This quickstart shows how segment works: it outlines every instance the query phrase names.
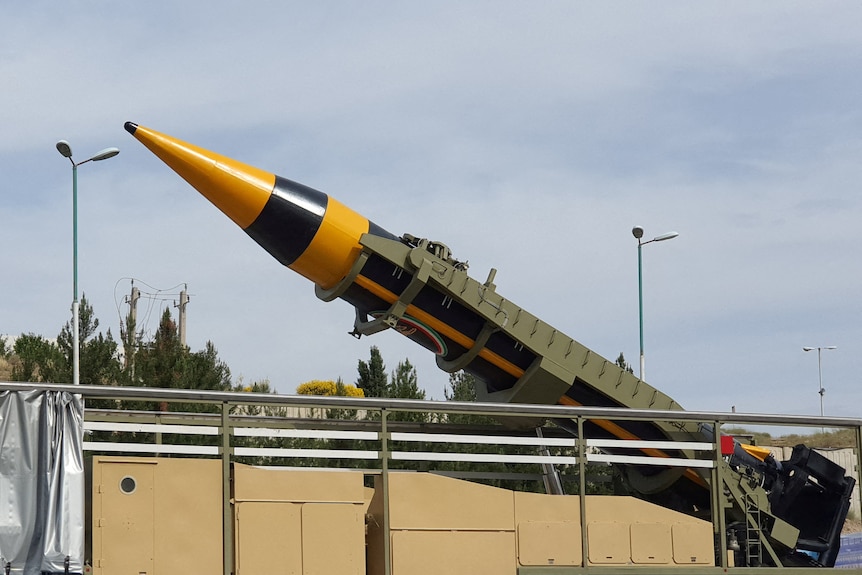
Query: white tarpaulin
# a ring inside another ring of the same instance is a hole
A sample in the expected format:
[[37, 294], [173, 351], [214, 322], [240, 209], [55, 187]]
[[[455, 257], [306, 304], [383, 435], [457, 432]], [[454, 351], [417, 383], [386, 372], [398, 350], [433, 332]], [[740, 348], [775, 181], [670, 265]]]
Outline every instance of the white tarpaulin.
[[32, 390], [0, 392], [0, 562], [0, 573], [10, 564], [12, 573], [27, 575], [48, 573], [83, 573], [84, 523], [83, 407], [82, 399], [73, 393]]

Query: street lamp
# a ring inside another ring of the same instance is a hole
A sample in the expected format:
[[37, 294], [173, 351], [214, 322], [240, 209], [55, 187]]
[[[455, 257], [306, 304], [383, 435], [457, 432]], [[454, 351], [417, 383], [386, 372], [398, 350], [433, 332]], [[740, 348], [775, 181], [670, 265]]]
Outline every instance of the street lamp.
[[79, 317], [77, 247], [77, 167], [91, 161], [101, 161], [115, 156], [119, 153], [119, 149], [115, 147], [103, 149], [87, 159], [77, 163], [73, 159], [70, 144], [64, 140], [59, 140], [56, 145], [58, 152], [64, 157], [69, 159], [72, 165], [73, 193], [72, 201], [73, 205], [73, 302], [72, 306], [73, 318], [73, 356], [72, 360], [73, 368], [73, 384], [77, 386], [80, 382], [79, 347]]
[[821, 354], [822, 350], [832, 350], [837, 349], [837, 346], [819, 346], [817, 347], [802, 347], [803, 351], [807, 352], [817, 350], [818, 354], [818, 365], [819, 387], [818, 393], [820, 397], [820, 413], [821, 417], [824, 416], [824, 406], [823, 402], [825, 391], [822, 382], [822, 369]]
[[640, 344], [640, 368], [639, 379], [644, 380], [645, 361], [644, 356], [643, 319], [642, 256], [642, 246], [655, 242], [659, 242], [669, 240], [675, 238], [679, 235], [677, 232], [670, 232], [657, 236], [650, 240], [646, 241], [641, 241], [645, 230], [639, 226], [635, 226], [632, 230], [632, 234], [638, 241], [638, 283], [639, 305], [639, 322]]

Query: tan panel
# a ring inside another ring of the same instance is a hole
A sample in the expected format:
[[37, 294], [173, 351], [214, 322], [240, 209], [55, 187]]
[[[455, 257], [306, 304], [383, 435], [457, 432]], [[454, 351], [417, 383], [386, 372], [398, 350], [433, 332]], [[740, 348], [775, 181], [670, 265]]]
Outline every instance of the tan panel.
[[363, 506], [359, 504], [342, 504], [308, 503], [302, 505], [302, 541], [303, 575], [365, 575], [365, 539]]
[[514, 531], [514, 497], [510, 491], [431, 474], [409, 473], [389, 473], [390, 510], [390, 529], [469, 529]]
[[646, 517], [651, 522], [672, 524], [677, 523], [710, 524], [708, 522], [671, 510], [643, 500], [625, 496], [586, 496], [586, 514], [587, 522], [620, 522], [631, 523], [642, 522]]
[[691, 565], [714, 565], [713, 530], [711, 523], [703, 522], [700, 524], [687, 524], [679, 523], [672, 525], [673, 558], [675, 563]]
[[590, 564], [612, 564], [617, 565], [628, 564], [631, 556], [629, 527], [628, 523], [608, 522], [588, 523], [588, 551]]
[[516, 575], [515, 544], [513, 532], [463, 531], [459, 532], [445, 531], [398, 531], [391, 534], [392, 567], [394, 575]]
[[516, 524], [526, 521], [575, 521], [580, 523], [580, 496], [556, 495], [549, 495], [537, 493], [514, 492], [515, 518]]
[[270, 502], [241, 502], [236, 505], [235, 525], [236, 549], [236, 575], [269, 575], [275, 573], [282, 575], [302, 575], [302, 545], [301, 504]]
[[155, 552], [154, 478], [156, 465], [151, 461], [138, 463], [101, 463], [94, 460], [93, 486], [94, 498], [99, 501], [98, 514], [94, 513], [93, 544], [94, 574], [99, 575], [117, 573], [153, 573]]
[[283, 501], [306, 502], [339, 502], [364, 503], [365, 497], [362, 472], [353, 471], [284, 470], [261, 468], [238, 464], [234, 465], [234, 498], [238, 501]]
[[657, 523], [633, 523], [630, 527], [631, 549], [631, 559], [634, 564], [670, 564], [672, 560], [671, 530], [669, 524]]
[[157, 573], [182, 573], [186, 575], [217, 573], [222, 569], [222, 472], [221, 461], [214, 459], [161, 458], [156, 468], [156, 562], [155, 567]]
[[529, 521], [518, 523], [518, 558], [520, 565], [527, 566], [554, 565], [562, 565], [573, 566], [582, 564], [581, 528], [579, 522], [567, 521]]

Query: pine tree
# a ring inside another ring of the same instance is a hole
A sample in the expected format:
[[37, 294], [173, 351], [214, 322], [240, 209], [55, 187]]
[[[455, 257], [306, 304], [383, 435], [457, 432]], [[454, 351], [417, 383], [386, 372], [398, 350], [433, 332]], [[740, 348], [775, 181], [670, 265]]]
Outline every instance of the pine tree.
[[[391, 375], [388, 397], [406, 399], [415, 399], [422, 400], [426, 399], [425, 391], [419, 388], [416, 368], [409, 362], [409, 358], [401, 361]], [[390, 419], [398, 421], [427, 422], [429, 418], [427, 413], [421, 412], [395, 412]]]
[[[118, 347], [111, 334], [110, 328], [105, 334], [96, 333], [100, 323], [84, 293], [79, 304], [79, 375], [81, 384], [96, 385], [116, 385], [120, 377], [121, 369], [117, 355]], [[68, 320], [61, 330], [57, 338], [57, 347], [66, 360], [57, 366], [57, 371], [51, 375], [53, 381], [72, 382], [73, 328], [72, 323]]]
[[619, 367], [630, 373], [633, 373], [633, 369], [630, 364], [626, 361], [622, 352], [621, 352], [615, 362]]
[[370, 358], [368, 362], [358, 360], [358, 367], [359, 377], [356, 382], [356, 386], [364, 391], [365, 397], [387, 397], [389, 387], [386, 374], [386, 369], [381, 355], [379, 349], [375, 346], [370, 347]]

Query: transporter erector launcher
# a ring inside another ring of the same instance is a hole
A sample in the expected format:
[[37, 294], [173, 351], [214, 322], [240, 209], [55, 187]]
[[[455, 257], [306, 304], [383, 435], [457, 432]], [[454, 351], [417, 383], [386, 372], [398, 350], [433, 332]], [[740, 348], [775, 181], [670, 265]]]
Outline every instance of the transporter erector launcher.
[[[682, 409], [669, 397], [497, 294], [493, 270], [482, 284], [466, 273], [467, 265], [454, 259], [445, 245], [408, 235], [396, 236], [323, 192], [187, 143], [127, 121], [125, 129], [214, 204], [281, 263], [313, 282], [317, 296], [327, 302], [340, 297], [356, 308], [353, 335], [368, 335], [392, 327], [436, 354], [438, 367], [449, 373], [464, 369], [483, 383], [477, 391], [482, 400], [528, 403]], [[606, 435], [630, 439], [657, 437], [655, 429], [628, 430], [608, 422], [598, 422]], [[659, 434], [668, 437], [678, 426]]]
[[[281, 263], [315, 283], [316, 296], [326, 301], [342, 298], [356, 309], [352, 334], [358, 337], [393, 328], [436, 354], [437, 365], [446, 372], [467, 371], [477, 379], [477, 396], [484, 401], [636, 408], [673, 411], [682, 409], [673, 399], [496, 293], [494, 269], [484, 282], [475, 281], [444, 244], [408, 235], [396, 236], [323, 192], [187, 143], [128, 121], [124, 128], [215, 205]], [[711, 501], [705, 486], [718, 476], [693, 460], [690, 468], [657, 464], [623, 466], [628, 485], [642, 496], [681, 511], [700, 514], [711, 509], [723, 509], [727, 537], [744, 537], [751, 505], [756, 506], [762, 534], [769, 539], [784, 564], [809, 565], [812, 553], [817, 564], [831, 566], [838, 552], [841, 528], [849, 506], [849, 494], [855, 482], [842, 469], [804, 446], [797, 446], [790, 460], [782, 462], [735, 442], [721, 465], [726, 501]], [[698, 459], [690, 446], [714, 441], [713, 428], [684, 421], [609, 421], [597, 417], [584, 424], [584, 437], [627, 440], [630, 444], [605, 449], [620, 455]], [[574, 432], [570, 421], [561, 420], [555, 423]], [[637, 440], [663, 441], [658, 447]]]

